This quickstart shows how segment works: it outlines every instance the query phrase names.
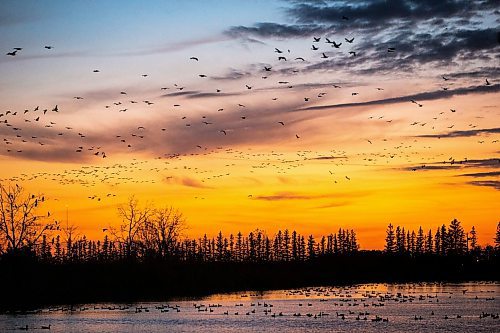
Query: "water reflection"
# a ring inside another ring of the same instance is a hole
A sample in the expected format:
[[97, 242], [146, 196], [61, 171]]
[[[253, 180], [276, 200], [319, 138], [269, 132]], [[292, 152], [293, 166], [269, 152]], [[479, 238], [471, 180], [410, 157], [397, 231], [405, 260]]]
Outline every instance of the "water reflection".
[[161, 303], [114, 304], [108, 303], [44, 308], [27, 314], [0, 314], [0, 332], [7, 332], [29, 328], [54, 332], [195, 332], [262, 332], [266, 331], [307, 332], [339, 331], [360, 332], [407, 332], [411, 331], [426, 332], [500, 332], [500, 322], [498, 318], [500, 283], [477, 283], [456, 284], [430, 283], [408, 284], [371, 284], [331, 287], [321, 287], [259, 292], [252, 291], [229, 294], [219, 294], [197, 299], [182, 299]]

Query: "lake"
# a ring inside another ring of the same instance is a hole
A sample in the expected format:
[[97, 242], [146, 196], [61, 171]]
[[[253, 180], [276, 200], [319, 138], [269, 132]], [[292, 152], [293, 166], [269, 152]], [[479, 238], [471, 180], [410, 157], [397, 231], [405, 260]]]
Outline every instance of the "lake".
[[49, 307], [25, 314], [0, 314], [0, 332], [16, 331], [23, 329], [52, 332], [213, 332], [366, 332], [500, 332], [500, 320], [498, 316], [500, 309], [500, 284], [493, 282], [471, 282], [458, 284], [444, 283], [397, 284], [364, 284], [348, 286], [320, 287], [259, 292], [242, 292], [231, 294], [220, 294], [194, 299], [182, 299], [160, 303], [150, 302], [127, 304], [114, 304], [108, 303], [88, 304], [71, 307], [66, 306]]

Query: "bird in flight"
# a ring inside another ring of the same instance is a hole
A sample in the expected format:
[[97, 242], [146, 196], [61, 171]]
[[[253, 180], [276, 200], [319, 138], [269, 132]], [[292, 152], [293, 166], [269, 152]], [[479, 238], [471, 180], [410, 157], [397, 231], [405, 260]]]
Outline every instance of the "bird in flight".
[[322, 53], [322, 57], [320, 58], [326, 58], [324, 59], [328, 58], [328, 55], [327, 57], [325, 53]]
[[485, 79], [487, 87], [488, 86], [492, 84], [487, 80], [489, 79]]
[[332, 46], [336, 48], [339, 48], [342, 44], [343, 43], [338, 43], [338, 44], [333, 41], [332, 43], [333, 45]]
[[200, 61], [199, 60], [197, 57], [190, 57], [190, 60]]
[[351, 43], [353, 43], [354, 39], [354, 37], [350, 39], [344, 38], [346, 42]]
[[318, 50], [319, 48], [314, 45], [312, 45], [312, 50]]
[[348, 53], [354, 56], [356, 56], [356, 52], [355, 51], [351, 51]]
[[275, 48], [275, 52], [277, 53], [281, 53], [280, 54], [284, 52], [282, 51], [277, 48]]
[[393, 47], [389, 47], [388, 50], [388, 52], [395, 52], [395, 48]]
[[14, 51], [6, 53], [6, 55], [12, 56], [16, 56], [17, 50], [14, 50]]
[[285, 126], [284, 122], [282, 121], [277, 122], [283, 126]]
[[53, 46], [44, 46], [44, 48], [50, 50], [54, 48]]
[[267, 71], [271, 71], [272, 67], [264, 67], [264, 70]]
[[222, 134], [227, 135], [227, 132], [224, 130], [220, 130], [219, 132], [224, 133]]
[[278, 56], [278, 61], [282, 60], [287, 61], [286, 57], [280, 56], [279, 58]]
[[322, 37], [313, 37], [314, 42], [319, 42], [321, 38]]

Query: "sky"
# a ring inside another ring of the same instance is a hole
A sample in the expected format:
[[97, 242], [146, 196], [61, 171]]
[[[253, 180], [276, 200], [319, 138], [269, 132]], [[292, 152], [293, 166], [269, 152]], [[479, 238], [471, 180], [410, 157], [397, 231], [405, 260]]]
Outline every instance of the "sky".
[[343, 228], [355, 229], [362, 249], [383, 248], [386, 225], [390, 223], [412, 229], [434, 229], [457, 218], [468, 232], [475, 225], [480, 244], [492, 243], [500, 213], [500, 9], [496, 0], [393, 1], [389, 0], [331, 1], [286, 0], [274, 1], [18, 1], [0, 1], [0, 181], [20, 184], [29, 192], [44, 193], [52, 218], [78, 226], [78, 234], [101, 240], [104, 228], [120, 224], [117, 207], [133, 195], [144, 205], [177, 207], [187, 221], [186, 237], [262, 229], [270, 235], [286, 228], [319, 237]]

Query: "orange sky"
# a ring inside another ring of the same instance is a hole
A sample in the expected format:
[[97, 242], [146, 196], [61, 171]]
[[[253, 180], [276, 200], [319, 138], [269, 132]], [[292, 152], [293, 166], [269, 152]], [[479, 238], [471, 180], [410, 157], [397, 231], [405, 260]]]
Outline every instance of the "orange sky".
[[[227, 3], [229, 15], [208, 28], [189, 24], [200, 18], [197, 10], [183, 19], [189, 28], [184, 38], [167, 30], [163, 39], [152, 32], [163, 27], [161, 16], [151, 12], [152, 22], [141, 24], [133, 18], [128, 29], [135, 37], [113, 30], [114, 20], [107, 31], [117, 40], [96, 34], [96, 41], [77, 44], [60, 30], [28, 21], [0, 27], [7, 39], [0, 44], [7, 51], [19, 45], [24, 47], [14, 56], [1, 56], [0, 67], [0, 180], [22, 183], [28, 191], [44, 193], [48, 199], [45, 207], [55, 219], [65, 222], [68, 211], [69, 222], [78, 227], [78, 233], [97, 240], [103, 237], [102, 228], [119, 223], [117, 207], [133, 194], [144, 204], [178, 207], [186, 218], [188, 228], [184, 236], [213, 235], [221, 229], [225, 234], [262, 229], [272, 236], [278, 229], [295, 229], [301, 233], [319, 236], [335, 232], [339, 227], [356, 229], [362, 249], [383, 248], [387, 223], [417, 230], [419, 226], [433, 230], [457, 217], [468, 232], [474, 224], [481, 244], [492, 244], [499, 213], [500, 121], [498, 67], [499, 46], [485, 37], [484, 46], [468, 45], [458, 29], [456, 40], [464, 39], [464, 46], [449, 54], [446, 28], [456, 24], [447, 20], [437, 31], [428, 30], [431, 17], [415, 23], [420, 30], [442, 39], [442, 48], [408, 51], [390, 27], [368, 33], [354, 21], [350, 29], [341, 26], [331, 31], [319, 21], [313, 20], [319, 29], [295, 36], [284, 34], [311, 27], [286, 23], [279, 30], [273, 25], [258, 25], [269, 16], [257, 5], [239, 9]], [[81, 34], [82, 25], [65, 17], [63, 25], [70, 32]], [[43, 43], [56, 44], [50, 51], [37, 44], [34, 32], [39, 25]], [[483, 15], [478, 29], [489, 31], [492, 18]], [[107, 12], [88, 22], [91, 30], [108, 16]], [[326, 35], [344, 44], [337, 49], [324, 42]], [[135, 40], [141, 45], [135, 50], [126, 43]], [[207, 8], [207, 23], [216, 14]], [[271, 12], [281, 13], [282, 8], [273, 5]], [[395, 53], [385, 50], [392, 45], [397, 45]], [[323, 37], [319, 43], [312, 40], [315, 35]], [[343, 40], [349, 36], [356, 37], [352, 43]], [[279, 55], [288, 57], [286, 62], [277, 60]], [[254, 30], [236, 24], [236, 19]]]

